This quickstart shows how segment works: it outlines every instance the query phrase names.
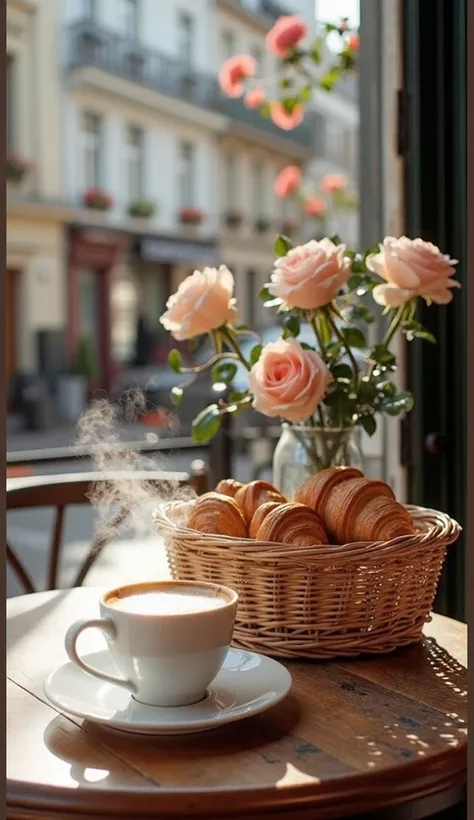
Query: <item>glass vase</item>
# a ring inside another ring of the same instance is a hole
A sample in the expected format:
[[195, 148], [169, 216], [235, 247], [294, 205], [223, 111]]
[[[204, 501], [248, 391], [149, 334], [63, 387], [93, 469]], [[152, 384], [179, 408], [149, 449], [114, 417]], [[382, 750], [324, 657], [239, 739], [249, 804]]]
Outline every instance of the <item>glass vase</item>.
[[283, 424], [281, 435], [275, 449], [273, 459], [273, 483], [289, 500], [307, 477], [331, 466], [353, 466], [363, 471], [363, 458], [359, 440], [359, 431], [356, 427], [342, 428], [328, 428]]

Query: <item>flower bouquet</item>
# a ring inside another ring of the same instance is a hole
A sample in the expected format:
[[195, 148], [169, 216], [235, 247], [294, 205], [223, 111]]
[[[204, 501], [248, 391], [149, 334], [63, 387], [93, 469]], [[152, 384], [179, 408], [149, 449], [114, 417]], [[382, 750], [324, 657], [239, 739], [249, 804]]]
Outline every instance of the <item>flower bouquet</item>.
[[[274, 471], [274, 482], [286, 495], [309, 474], [339, 463], [358, 466], [353, 434], [360, 427], [371, 437], [375, 432], [379, 415], [397, 416], [412, 409], [413, 397], [407, 390], [399, 388], [392, 379], [398, 363], [390, 345], [400, 332], [409, 343], [417, 339], [435, 343], [435, 339], [415, 318], [418, 299], [444, 305], [452, 300], [452, 289], [460, 284], [453, 278], [456, 262], [432, 244], [419, 239], [386, 237], [378, 247], [359, 254], [347, 248], [336, 236], [294, 247], [288, 237], [280, 234], [276, 240], [274, 269], [260, 295], [266, 307], [275, 311], [280, 333], [279, 339], [264, 345], [256, 332], [239, 323], [232, 274], [226, 266], [196, 271], [181, 283], [176, 293], [169, 298], [161, 323], [178, 342], [209, 333], [215, 353], [199, 367], [183, 367], [180, 352], [174, 348], [169, 355], [170, 368], [183, 375], [183, 383], [172, 390], [172, 401], [179, 406], [187, 388], [203, 371], [210, 370], [217, 399], [197, 415], [192, 424], [193, 439], [205, 444], [216, 434], [226, 413], [234, 416], [252, 407], [265, 416], [282, 420], [305, 456], [305, 462], [297, 466], [297, 475], [285, 476], [284, 465], [298, 460], [294, 452], [285, 455], [283, 467]], [[369, 347], [366, 330], [376, 317], [365, 301], [370, 293], [375, 307], [380, 306], [389, 319], [383, 340]], [[243, 367], [248, 377], [246, 390], [234, 390], [233, 379]], [[255, 342], [245, 354], [243, 341], [249, 337]]]

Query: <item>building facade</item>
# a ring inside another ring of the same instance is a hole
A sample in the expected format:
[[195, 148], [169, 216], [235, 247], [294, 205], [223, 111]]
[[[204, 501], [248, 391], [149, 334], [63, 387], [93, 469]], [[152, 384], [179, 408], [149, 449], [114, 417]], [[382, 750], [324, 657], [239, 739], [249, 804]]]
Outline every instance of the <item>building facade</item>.
[[[116, 373], [127, 364], [165, 361], [170, 341], [158, 322], [168, 296], [193, 269], [225, 262], [234, 273], [242, 320], [260, 328], [269, 320], [256, 295], [272, 270], [274, 233], [293, 227], [300, 239], [301, 215], [296, 204], [274, 198], [274, 178], [285, 165], [295, 164], [311, 175], [340, 167], [335, 157], [325, 165], [324, 151], [333, 149], [329, 128], [326, 142], [322, 142], [317, 120], [329, 119], [330, 103], [322, 101], [297, 129], [285, 133], [238, 100], [225, 98], [218, 88], [217, 74], [222, 61], [240, 51], [254, 55], [269, 78], [274, 72], [273, 57], [265, 51], [264, 37], [281, 13], [300, 13], [315, 33], [313, 0], [286, 0], [284, 6], [268, 0], [53, 0], [8, 0], [8, 128], [10, 149], [31, 163], [21, 182], [8, 184], [8, 370], [41, 369], [41, 332], [63, 334], [65, 367], [73, 361], [84, 338], [94, 347], [98, 374], [97, 385], [111, 390]], [[138, 350], [140, 330], [147, 340], [147, 350]]]
[[[289, 162], [306, 165], [312, 155], [313, 134], [310, 120], [293, 133], [284, 133], [236, 100], [228, 100], [218, 90], [217, 73], [224, 58], [243, 50], [265, 59], [264, 36], [283, 9], [267, 0], [244, 1], [234, 0], [182, 0], [165, 4], [147, 0], [64, 0], [62, 7], [62, 168], [65, 197], [80, 211], [70, 233], [67, 277], [69, 350], [71, 355], [84, 335], [91, 336], [99, 353], [103, 384], [109, 388], [115, 371], [133, 358], [138, 321], [144, 321], [155, 340], [155, 355], [159, 357], [163, 340], [158, 320], [170, 293], [193, 268], [225, 262], [235, 274], [243, 319], [262, 324], [264, 318], [255, 295], [271, 271], [273, 235], [289, 212], [273, 199], [272, 188], [276, 173]], [[112, 199], [107, 211], [84, 206], [86, 193], [98, 188]], [[311, 1], [292, 3], [313, 24]], [[137, 203], [149, 207], [148, 216], [136, 216]]]
[[7, 379], [19, 371], [36, 371], [40, 369], [45, 337], [53, 335], [58, 341], [64, 332], [66, 319], [64, 282], [65, 240], [64, 227], [72, 218], [73, 210], [63, 199], [61, 190], [60, 137], [59, 31], [58, 26], [59, 0], [17, 0], [7, 0], [7, 270], [6, 287], [6, 359]]

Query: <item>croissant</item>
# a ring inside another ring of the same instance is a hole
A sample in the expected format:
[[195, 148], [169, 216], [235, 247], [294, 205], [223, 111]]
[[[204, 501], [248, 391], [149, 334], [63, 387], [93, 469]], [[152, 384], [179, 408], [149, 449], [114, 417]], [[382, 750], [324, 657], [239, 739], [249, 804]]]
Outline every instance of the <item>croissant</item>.
[[199, 497], [194, 503], [188, 521], [189, 528], [208, 534], [213, 534], [243, 538], [248, 537], [248, 528], [243, 514], [233, 498], [214, 492], [209, 492]]
[[235, 500], [239, 506], [247, 522], [250, 523], [256, 510], [264, 503], [270, 501], [280, 502], [281, 503], [286, 502], [286, 499], [271, 483], [260, 480], [256, 480], [245, 485], [236, 492]]
[[339, 467], [335, 466], [324, 470], [306, 479], [296, 492], [294, 498], [295, 502], [305, 504], [315, 510], [321, 515], [323, 513], [326, 500], [336, 485], [344, 481], [354, 478], [363, 478], [364, 476], [360, 470], [350, 467]]
[[250, 523], [249, 532], [250, 537], [255, 539], [262, 523], [267, 514], [281, 505], [282, 501], [269, 501], [258, 507], [253, 516]]
[[244, 486], [243, 483], [237, 481], [233, 479], [229, 478], [230, 479], [224, 479], [219, 482], [215, 488], [215, 492], [234, 498], [238, 490]]
[[314, 511], [304, 505], [295, 503], [285, 503], [279, 505], [267, 513], [257, 533], [257, 540], [269, 541], [304, 547], [309, 546], [327, 544], [329, 540], [319, 517]]
[[317, 511], [331, 539], [336, 543], [342, 544], [352, 541], [385, 541], [397, 537], [414, 533], [414, 526], [410, 515], [403, 505], [397, 502], [392, 489], [384, 482], [367, 478], [351, 468], [344, 470], [331, 468], [307, 480], [297, 493], [298, 500], [304, 497], [311, 508]]

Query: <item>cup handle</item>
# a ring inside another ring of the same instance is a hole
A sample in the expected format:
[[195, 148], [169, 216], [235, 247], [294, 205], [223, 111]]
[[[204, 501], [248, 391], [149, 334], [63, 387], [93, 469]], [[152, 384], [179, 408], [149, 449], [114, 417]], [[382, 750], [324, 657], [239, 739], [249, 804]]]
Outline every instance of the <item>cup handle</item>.
[[74, 623], [68, 630], [65, 637], [65, 646], [69, 659], [88, 674], [100, 679], [122, 687], [130, 691], [134, 694], [138, 694], [136, 685], [132, 680], [121, 677], [108, 674], [93, 667], [83, 660], [79, 655], [77, 651], [76, 645], [78, 638], [83, 631], [90, 628], [97, 628], [103, 632], [108, 640], [114, 640], [116, 636], [116, 627], [113, 621], [109, 618], [101, 618], [97, 619], [81, 619]]

